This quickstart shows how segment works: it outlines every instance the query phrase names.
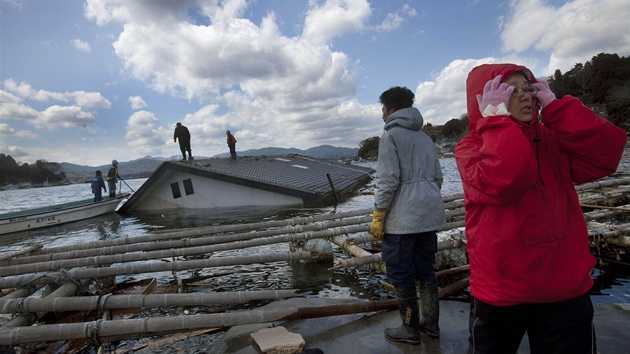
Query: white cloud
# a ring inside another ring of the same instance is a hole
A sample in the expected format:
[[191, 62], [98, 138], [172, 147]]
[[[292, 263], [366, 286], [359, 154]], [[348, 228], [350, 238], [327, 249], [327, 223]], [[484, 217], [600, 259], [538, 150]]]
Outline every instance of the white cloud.
[[0, 102], [11, 103], [18, 103], [22, 100], [19, 97], [8, 92], [3, 90], [0, 90]]
[[[136, 78], [148, 82], [155, 91], [197, 100], [211, 104], [184, 119], [193, 136], [193, 150], [196, 137], [209, 146], [223, 149], [225, 130], [230, 128], [236, 132], [251, 132], [239, 146], [255, 148], [277, 144], [279, 138], [287, 145], [306, 148], [312, 146], [314, 139], [322, 139], [326, 143], [340, 142], [347, 146], [354, 146], [366, 136], [355, 136], [353, 125], [344, 121], [339, 112], [340, 106], [348, 105], [359, 106], [358, 102], [346, 100], [355, 94], [355, 83], [349, 67], [349, 58], [345, 53], [333, 51], [327, 41], [346, 32], [360, 31], [371, 14], [369, 3], [363, 0], [332, 0], [320, 4], [310, 3], [304, 22], [304, 29], [300, 37], [286, 37], [280, 33], [274, 13], [267, 13], [258, 25], [245, 18], [239, 18], [247, 11], [248, 3], [241, 0], [227, 1], [209, 5], [205, 3], [198, 10], [198, 15], [207, 17], [209, 25], [191, 24], [186, 5], [170, 2], [154, 7], [135, 2], [89, 0], [86, 9], [86, 16], [102, 24], [112, 21], [124, 22], [123, 30], [114, 44], [115, 52], [122, 60], [126, 69]], [[136, 136], [128, 129], [126, 137], [134, 142], [134, 147], [164, 145], [163, 141]], [[373, 132], [380, 132], [382, 121], [367, 119], [365, 128]], [[414, 9], [405, 6], [399, 12], [407, 17], [416, 15]], [[148, 131], [158, 129], [159, 121], [151, 121]], [[127, 125], [135, 126], [137, 118], [134, 114]], [[220, 115], [216, 113], [218, 107], [227, 108]], [[168, 15], [164, 18], [165, 9], [159, 6], [169, 6]], [[163, 129], [171, 135], [171, 124]], [[352, 117], [361, 121], [366, 116]]]
[[503, 50], [519, 53], [531, 50], [549, 52], [549, 64], [543, 69], [544, 75], [551, 75], [557, 68], [564, 72], [574, 67], [575, 63], [583, 63], [590, 60], [599, 53], [616, 53], [622, 56], [630, 55], [630, 7], [626, 0], [576, 0], [570, 1], [559, 7], [554, 7], [542, 0], [511, 1], [512, 14], [505, 20], [504, 29], [500, 36], [503, 42]]
[[131, 105], [131, 107], [133, 110], [137, 110], [142, 109], [148, 106], [144, 100], [139, 96], [132, 96], [128, 99]]
[[4, 123], [0, 123], [0, 136], [15, 136], [21, 138], [34, 139], [38, 138], [38, 135], [30, 131], [25, 130], [17, 131], [9, 126], [9, 125]]
[[364, 27], [364, 23], [371, 15], [372, 11], [369, 3], [364, 0], [329, 0], [320, 5], [313, 1], [309, 3], [310, 8], [307, 12], [304, 24], [304, 30], [301, 37], [314, 43], [323, 43], [333, 38], [348, 32], [361, 31]]
[[78, 39], [75, 39], [71, 41], [72, 45], [77, 49], [81, 51], [87, 52], [87, 53], [91, 52], [91, 49], [90, 44], [84, 41], [82, 41]]
[[[0, 142], [0, 152], [1, 150], [3, 154], [9, 155], [17, 161], [17, 160], [21, 158], [25, 158], [29, 156], [30, 151], [18, 146], [10, 145]], [[32, 159], [33, 163], [36, 159]]]
[[[128, 144], [132, 147], [135, 152], [142, 156], [162, 151], [168, 141], [172, 141], [172, 131], [160, 126], [160, 121], [153, 113], [146, 111], [137, 111], [132, 114], [127, 121], [125, 138], [128, 140]], [[170, 135], [171, 140], [168, 139]]]
[[407, 4], [404, 4], [400, 11], [389, 13], [382, 23], [376, 26], [376, 30], [386, 32], [392, 31], [400, 27], [401, 24], [405, 21], [405, 17], [414, 17], [417, 15], [417, 11], [412, 7]]
[[18, 95], [23, 98], [43, 102], [53, 100], [65, 102], [74, 101], [77, 105], [82, 107], [103, 108], [110, 108], [112, 104], [98, 92], [72, 91], [74, 92], [55, 92], [43, 90], [34, 90], [31, 85], [25, 82], [18, 84], [12, 79], [6, 79], [3, 83], [4, 86], [10, 93], [3, 91], [2, 100], [4, 102], [4, 98], [6, 94], [15, 94], [13, 100], [14, 102]]

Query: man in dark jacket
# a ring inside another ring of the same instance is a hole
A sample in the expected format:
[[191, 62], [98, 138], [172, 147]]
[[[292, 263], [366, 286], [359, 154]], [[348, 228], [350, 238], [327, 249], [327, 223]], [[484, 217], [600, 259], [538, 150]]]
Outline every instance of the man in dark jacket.
[[95, 176], [92, 178], [91, 185], [92, 192], [94, 195], [94, 202], [97, 202], [102, 200], [102, 196], [101, 187], [105, 193], [107, 190], [104, 181], [102, 177], [102, 173], [99, 169], [95, 172]]
[[179, 144], [181, 152], [183, 156], [183, 160], [186, 161], [186, 152], [188, 152], [188, 160], [193, 160], [191, 152], [190, 140], [191, 138], [189, 131], [186, 126], [184, 126], [179, 122], [178, 122], [174, 131], [174, 142], [177, 142], [177, 139], [179, 139]]

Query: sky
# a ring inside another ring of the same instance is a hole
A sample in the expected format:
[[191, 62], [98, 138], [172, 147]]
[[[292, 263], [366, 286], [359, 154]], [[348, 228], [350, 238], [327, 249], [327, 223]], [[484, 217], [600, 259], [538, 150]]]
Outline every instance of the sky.
[[33, 163], [38, 160], [96, 166], [145, 157], [180, 157], [179, 147], [172, 137], [177, 121], [190, 128], [193, 157], [227, 153], [226, 130], [230, 130], [238, 140], [237, 151], [267, 147], [306, 149], [321, 145], [358, 148], [362, 140], [383, 134], [379, 94], [393, 86], [406, 86], [416, 94], [414, 106], [420, 110], [426, 123], [439, 126], [466, 113], [465, 79], [472, 68], [480, 64], [509, 62], [525, 65], [538, 77], [551, 76], [557, 69], [563, 73], [603, 52], [630, 56], [630, 2], [626, 0], [526, 0], [514, 1], [480, 0], [409, 0], [405, 1], [326, 0], [0, 0], [0, 153], [11, 156], [19, 163]]

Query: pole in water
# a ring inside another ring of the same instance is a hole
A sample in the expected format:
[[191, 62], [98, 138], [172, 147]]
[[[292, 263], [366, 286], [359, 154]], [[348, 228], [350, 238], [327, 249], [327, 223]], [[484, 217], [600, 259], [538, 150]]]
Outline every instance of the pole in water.
[[[134, 190], [129, 186], [125, 180], [120, 177], [119, 177], [131, 191], [135, 193], [135, 190]], [[122, 189], [122, 184], [121, 187]]]

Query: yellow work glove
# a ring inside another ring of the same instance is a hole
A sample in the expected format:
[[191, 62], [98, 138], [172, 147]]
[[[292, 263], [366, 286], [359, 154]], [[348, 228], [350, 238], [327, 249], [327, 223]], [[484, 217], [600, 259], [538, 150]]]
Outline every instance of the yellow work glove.
[[384, 211], [382, 212], [374, 210], [373, 213], [373, 217], [372, 222], [370, 226], [370, 234], [379, 240], [384, 241], [384, 223], [386, 216], [387, 212]]

